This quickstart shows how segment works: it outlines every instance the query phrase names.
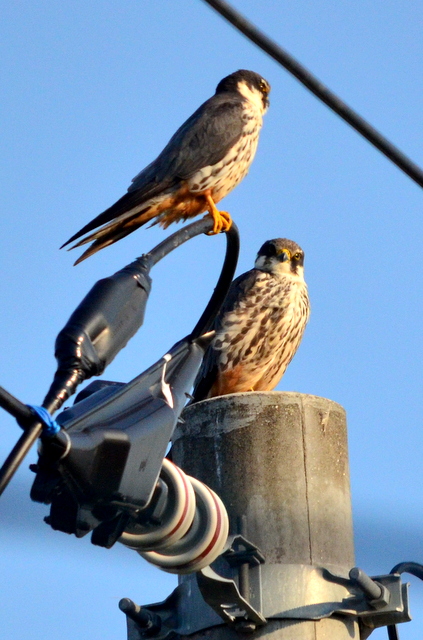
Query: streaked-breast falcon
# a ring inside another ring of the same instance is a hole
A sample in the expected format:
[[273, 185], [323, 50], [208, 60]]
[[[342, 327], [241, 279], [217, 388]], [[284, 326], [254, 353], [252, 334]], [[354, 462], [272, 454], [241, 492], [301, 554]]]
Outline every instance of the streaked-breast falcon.
[[304, 252], [294, 241], [279, 238], [265, 242], [258, 252], [254, 268], [234, 280], [224, 304], [215, 323], [216, 334], [206, 352], [194, 385], [193, 402], [216, 396], [237, 392], [254, 391], [270, 391], [277, 385], [298, 348], [309, 317], [309, 300], [304, 275]]
[[134, 178], [126, 194], [70, 238], [63, 247], [101, 226], [101, 228], [78, 241], [72, 248], [78, 247], [92, 241], [91, 245], [74, 264], [79, 262], [105, 247], [121, 239], [149, 221], [167, 228], [171, 223], [190, 218], [208, 210], [214, 221], [213, 234], [229, 229], [232, 222], [228, 212], [218, 211], [216, 204], [230, 192], [245, 176], [255, 155], [263, 116], [269, 105], [270, 85], [262, 76], [252, 71], [240, 70], [220, 80], [214, 95], [202, 105], [176, 132], [158, 157]]

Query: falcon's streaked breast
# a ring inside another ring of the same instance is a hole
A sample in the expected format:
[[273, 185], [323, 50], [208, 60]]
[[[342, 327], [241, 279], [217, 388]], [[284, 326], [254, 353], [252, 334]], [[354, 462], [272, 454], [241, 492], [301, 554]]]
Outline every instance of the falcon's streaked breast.
[[216, 334], [212, 343], [205, 355], [202, 366], [197, 377], [193, 394], [195, 401], [214, 396], [237, 392], [255, 390], [270, 391], [277, 385], [298, 348], [309, 316], [309, 299], [303, 273], [304, 252], [296, 243], [286, 239], [274, 239], [266, 242], [258, 252], [255, 268], [237, 278], [233, 283], [227, 299], [220, 313], [215, 326]]

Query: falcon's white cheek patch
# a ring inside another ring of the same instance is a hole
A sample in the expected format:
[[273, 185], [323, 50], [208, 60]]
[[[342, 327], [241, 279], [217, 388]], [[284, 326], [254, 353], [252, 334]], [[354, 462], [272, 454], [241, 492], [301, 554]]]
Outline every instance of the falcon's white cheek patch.
[[239, 93], [251, 103], [256, 106], [260, 113], [264, 113], [265, 109], [263, 103], [263, 98], [262, 94], [259, 90], [255, 89], [251, 89], [244, 81], [239, 81], [237, 87]]
[[263, 269], [266, 263], [266, 257], [264, 256], [260, 256], [256, 259], [255, 264], [255, 268], [259, 269]]

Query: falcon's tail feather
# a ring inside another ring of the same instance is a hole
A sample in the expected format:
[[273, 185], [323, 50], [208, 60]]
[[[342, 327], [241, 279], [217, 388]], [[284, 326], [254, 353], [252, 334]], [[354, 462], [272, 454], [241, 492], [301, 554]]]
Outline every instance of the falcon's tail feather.
[[138, 209], [138, 213], [140, 213], [140, 205], [147, 201], [146, 198], [142, 199], [139, 194], [130, 192], [126, 194], [110, 207], [97, 216], [76, 233], [59, 248], [61, 249], [85, 235], [85, 234], [118, 218], [122, 219], [126, 214], [133, 215], [131, 213], [136, 206]]
[[[108, 233], [99, 238], [96, 239], [90, 246], [74, 263], [75, 266], [98, 251], [114, 243], [132, 232], [134, 228], [126, 229], [123, 227], [118, 231], [114, 228], [110, 229]], [[93, 238], [91, 237], [67, 249], [70, 250], [88, 242]]]
[[130, 216], [113, 221], [94, 233], [80, 240], [67, 250], [69, 251], [76, 248], [93, 241], [91, 245], [76, 261], [74, 266], [86, 259], [98, 251], [114, 243], [128, 235], [151, 220], [156, 213], [149, 208], [146, 210], [139, 212]]

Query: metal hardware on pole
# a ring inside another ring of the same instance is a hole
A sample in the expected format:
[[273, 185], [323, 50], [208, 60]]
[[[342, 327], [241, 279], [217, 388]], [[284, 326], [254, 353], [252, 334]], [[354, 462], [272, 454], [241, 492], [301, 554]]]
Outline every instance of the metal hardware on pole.
[[[268, 621], [264, 627], [244, 622], [244, 631], [255, 631], [254, 638], [272, 634], [272, 640], [349, 640], [359, 637], [357, 616], [341, 614], [343, 594], [354, 559], [345, 412], [341, 406], [327, 399], [297, 393], [257, 392], [223, 396], [191, 405], [183, 412], [184, 423], [177, 426], [171, 457], [186, 472], [207, 483], [224, 500], [230, 519], [230, 535], [241, 534], [257, 546], [265, 558], [264, 564], [248, 565], [242, 561], [237, 569], [227, 570], [225, 577], [235, 576], [243, 596]], [[223, 626], [217, 622], [207, 630], [208, 640], [224, 640], [237, 637], [237, 625]], [[191, 576], [180, 577], [181, 585], [190, 584], [194, 590], [195, 578]], [[204, 636], [202, 629], [188, 637], [193, 640]], [[182, 615], [189, 605], [188, 601], [181, 604]], [[225, 571], [221, 564], [218, 573]]]

